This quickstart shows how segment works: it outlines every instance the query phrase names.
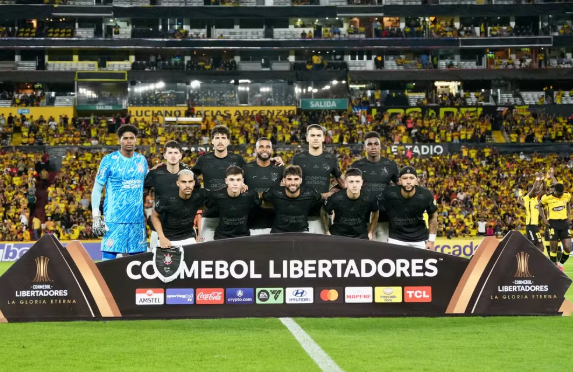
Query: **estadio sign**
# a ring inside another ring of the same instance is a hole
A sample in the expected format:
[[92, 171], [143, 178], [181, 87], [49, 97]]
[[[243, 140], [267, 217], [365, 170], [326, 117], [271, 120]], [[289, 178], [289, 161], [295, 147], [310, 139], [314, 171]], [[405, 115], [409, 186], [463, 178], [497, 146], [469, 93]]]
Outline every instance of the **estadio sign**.
[[0, 279], [0, 321], [62, 320], [120, 318], [128, 319], [250, 317], [353, 317], [475, 315], [569, 315], [573, 310], [573, 304], [564, 297], [572, 281], [520, 233], [511, 231], [501, 242], [490, 237], [483, 240], [471, 260], [428, 250], [333, 236], [309, 234], [276, 234], [240, 238], [230, 244], [226, 241], [209, 242], [188, 247], [182, 263], [176, 270], [176, 278], [170, 283], [162, 282], [154, 271], [151, 252], [94, 264], [80, 242], [71, 242], [64, 249], [54, 236], [46, 235], [25, 253]]

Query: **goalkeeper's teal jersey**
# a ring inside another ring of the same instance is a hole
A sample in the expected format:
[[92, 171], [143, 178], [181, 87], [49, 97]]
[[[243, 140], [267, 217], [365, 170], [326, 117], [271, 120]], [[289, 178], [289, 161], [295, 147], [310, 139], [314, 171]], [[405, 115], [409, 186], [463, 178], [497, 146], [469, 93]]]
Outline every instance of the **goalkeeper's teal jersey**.
[[143, 155], [136, 153], [130, 158], [123, 157], [120, 152], [117, 151], [105, 156], [101, 161], [96, 178], [96, 182], [106, 187], [104, 206], [104, 219], [106, 222], [127, 224], [144, 222], [143, 195], [144, 180], [148, 170], [148, 166], [147, 161]]

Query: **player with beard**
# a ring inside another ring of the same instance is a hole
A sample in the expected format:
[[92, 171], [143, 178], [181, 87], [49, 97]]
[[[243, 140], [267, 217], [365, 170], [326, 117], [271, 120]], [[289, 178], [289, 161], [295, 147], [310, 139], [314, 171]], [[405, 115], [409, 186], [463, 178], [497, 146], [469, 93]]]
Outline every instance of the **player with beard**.
[[[226, 170], [231, 166], [236, 166], [243, 167], [247, 164], [241, 156], [228, 152], [227, 148], [230, 144], [231, 134], [230, 130], [226, 127], [218, 125], [213, 128], [211, 132], [211, 141], [214, 151], [203, 155], [199, 157], [196, 163], [192, 168], [194, 174], [203, 176], [203, 186], [207, 189], [213, 191], [218, 190], [225, 186], [225, 178]], [[214, 237], [214, 233], [218, 223], [219, 214], [217, 208], [209, 208], [203, 211], [201, 220], [200, 233], [201, 240], [206, 241], [212, 241]]]
[[[260, 138], [256, 143], [255, 149], [256, 155], [256, 160], [247, 164], [244, 168], [245, 173], [244, 177], [245, 183], [249, 189], [260, 193], [272, 188], [279, 187], [281, 182], [284, 166], [277, 166], [271, 159], [273, 150], [271, 141], [267, 138]], [[253, 209], [249, 216], [249, 220], [250, 236], [269, 234], [275, 217], [275, 213], [273, 209], [265, 208], [258, 206]]]
[[[417, 186], [417, 173], [415, 167], [407, 166], [400, 170], [399, 177], [400, 186], [392, 186], [386, 187], [379, 197], [379, 201], [380, 209], [387, 213], [390, 221], [390, 227], [388, 243], [405, 246], [433, 250], [437, 232], [437, 208], [433, 193], [429, 190], [423, 187]], [[428, 215], [429, 232], [424, 219], [424, 215], [425, 211]]]
[[303, 232], [308, 232], [309, 228], [308, 220], [311, 209], [322, 206], [323, 202], [323, 196], [314, 189], [302, 186], [302, 170], [299, 166], [291, 165], [286, 167], [283, 173], [283, 181], [285, 186], [271, 189], [264, 192], [261, 197], [265, 202], [273, 205], [276, 213], [270, 233]]
[[[226, 126], [218, 125], [213, 128], [211, 132], [211, 142], [214, 148], [214, 152], [205, 154], [199, 157], [192, 170], [196, 175], [203, 175], [203, 186], [212, 192], [221, 188], [225, 187], [226, 171], [231, 166], [238, 166], [242, 168], [246, 165], [245, 160], [239, 155], [229, 153], [227, 148], [230, 144], [231, 132]], [[215, 230], [218, 225], [219, 211], [215, 208], [209, 208], [203, 211], [200, 230], [200, 235], [203, 241], [213, 241]], [[277, 157], [273, 160], [278, 164], [283, 164], [281, 157]]]
[[[325, 140], [324, 131], [320, 125], [316, 124], [312, 124], [307, 129], [307, 133], [306, 138], [309, 145], [309, 150], [295, 155], [292, 160], [292, 165], [296, 165], [302, 168], [303, 175], [302, 186], [315, 189], [318, 193], [323, 194], [326, 198], [332, 194], [330, 191], [330, 176], [332, 175], [338, 183], [338, 188], [345, 189], [345, 183], [338, 165], [338, 161], [335, 155], [323, 152], [323, 144]], [[309, 230], [310, 233], [324, 234], [325, 232], [320, 215], [321, 205], [316, 205], [312, 209], [308, 218]]]
[[[372, 240], [374, 230], [377, 225], [378, 215], [379, 213], [377, 200], [372, 198], [368, 198], [361, 194], [361, 189], [363, 184], [362, 173], [359, 169], [351, 168], [345, 172], [346, 191], [337, 192], [330, 196], [325, 203], [324, 209], [326, 213], [323, 214], [323, 224], [327, 235], [335, 235], [355, 238]], [[329, 229], [329, 221], [327, 217], [327, 213], [331, 215], [334, 211], [334, 224]]]
[[193, 172], [185, 168], [178, 173], [178, 179], [176, 183], [179, 191], [177, 197], [173, 198], [165, 198], [156, 202], [155, 208], [152, 213], [152, 222], [159, 237], [159, 246], [164, 249], [179, 246], [188, 246], [196, 243], [196, 235], [194, 227], [194, 221], [198, 210], [202, 208], [207, 200], [209, 195], [205, 189], [195, 189], [195, 180]]
[[227, 169], [225, 182], [227, 186], [219, 190], [209, 193], [209, 197], [206, 206], [210, 208], [213, 207], [219, 209], [219, 223], [215, 231], [214, 238], [216, 240], [247, 236], [250, 236], [248, 225], [248, 220], [249, 214], [255, 207], [260, 206], [262, 202], [257, 191], [251, 189], [241, 193], [244, 185], [244, 170], [237, 166], [232, 166]]
[[[166, 162], [166, 166], [160, 166], [150, 170], [145, 179], [144, 189], [148, 190], [153, 189], [155, 194], [155, 201], [160, 201], [161, 199], [176, 198], [179, 194], [179, 187], [177, 186], [178, 174], [182, 169], [189, 169], [186, 165], [180, 162], [182, 155], [182, 149], [180, 145], [177, 141], [169, 141], [164, 146], [164, 151], [163, 156]], [[152, 230], [150, 238], [150, 249], [157, 247], [158, 238], [158, 234], [153, 228], [153, 224], [151, 224]], [[198, 181], [195, 177], [195, 183], [194, 188], [200, 188]]]
[[[395, 161], [391, 160], [380, 155], [381, 147], [380, 135], [376, 132], [368, 132], [365, 136], [365, 146], [366, 157], [353, 163], [350, 168], [356, 168], [362, 171], [363, 182], [362, 191], [365, 196], [373, 198], [377, 198], [392, 181], [395, 185], [398, 181], [399, 168]], [[378, 223], [374, 233], [373, 240], [381, 242], [387, 242], [389, 234], [389, 219], [387, 214], [382, 210], [380, 210]]]
[[[147, 251], [146, 233], [143, 200], [143, 192], [144, 180], [148, 170], [148, 164], [146, 158], [135, 151], [136, 139], [139, 132], [137, 128], [131, 125], [123, 125], [118, 129], [117, 134], [119, 138], [120, 150], [107, 155], [101, 160], [92, 191], [91, 200], [93, 223], [93, 231], [96, 236], [103, 236], [101, 247], [103, 260], [115, 259], [118, 253], [136, 254]], [[104, 220], [102, 220], [100, 211], [101, 195], [105, 186], [106, 192], [104, 203]]]

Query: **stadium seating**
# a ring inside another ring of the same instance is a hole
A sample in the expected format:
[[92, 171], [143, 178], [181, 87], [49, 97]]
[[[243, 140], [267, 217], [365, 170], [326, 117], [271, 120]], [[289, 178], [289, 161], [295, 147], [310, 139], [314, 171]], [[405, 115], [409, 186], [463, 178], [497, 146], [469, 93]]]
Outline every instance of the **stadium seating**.
[[[545, 92], [542, 91], [538, 92], [528, 92], [522, 91], [520, 93], [523, 100], [524, 104], [529, 105], [536, 105], [540, 103], [540, 100], [545, 98]], [[544, 103], [542, 102], [541, 102], [542, 105]]]
[[93, 71], [97, 70], [97, 62], [47, 62], [47, 70], [52, 71], [74, 71], [78, 70], [89, 71]]

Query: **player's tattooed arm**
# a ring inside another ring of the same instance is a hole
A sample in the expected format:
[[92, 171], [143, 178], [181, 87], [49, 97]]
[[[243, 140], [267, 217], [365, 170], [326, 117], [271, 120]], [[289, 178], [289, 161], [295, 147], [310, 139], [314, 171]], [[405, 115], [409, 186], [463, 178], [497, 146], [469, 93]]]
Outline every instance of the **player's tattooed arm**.
[[264, 199], [263, 192], [258, 192], [259, 197], [262, 201], [261, 208], [269, 209], [273, 209], [274, 207], [274, 205], [270, 202]]
[[430, 218], [428, 219], [429, 231], [430, 238], [429, 240], [426, 244], [426, 249], [433, 250], [434, 250], [435, 238], [437, 233], [438, 219], [438, 213], [437, 211], [427, 216]]
[[324, 207], [322, 207], [320, 211], [321, 219], [324, 229], [326, 235], [331, 235], [329, 229], [329, 218], [327, 213]]
[[270, 158], [270, 161], [274, 163], [274, 165], [279, 166], [284, 166], [285, 164], [282, 158], [283, 157], [278, 156]]
[[373, 240], [373, 234], [375, 229], [376, 229], [379, 217], [379, 211], [375, 211], [377, 212], [371, 212], [371, 219], [368, 231], [368, 236], [369, 240]]
[[[152, 214], [151, 219], [154, 227], [159, 237], [160, 247], [163, 249], [170, 248], [171, 246], [171, 242], [165, 236], [163, 232], [162, 225], [160, 220], [160, 216], [155, 209], [152, 212]], [[156, 247], [151, 247], [154, 248]]]

